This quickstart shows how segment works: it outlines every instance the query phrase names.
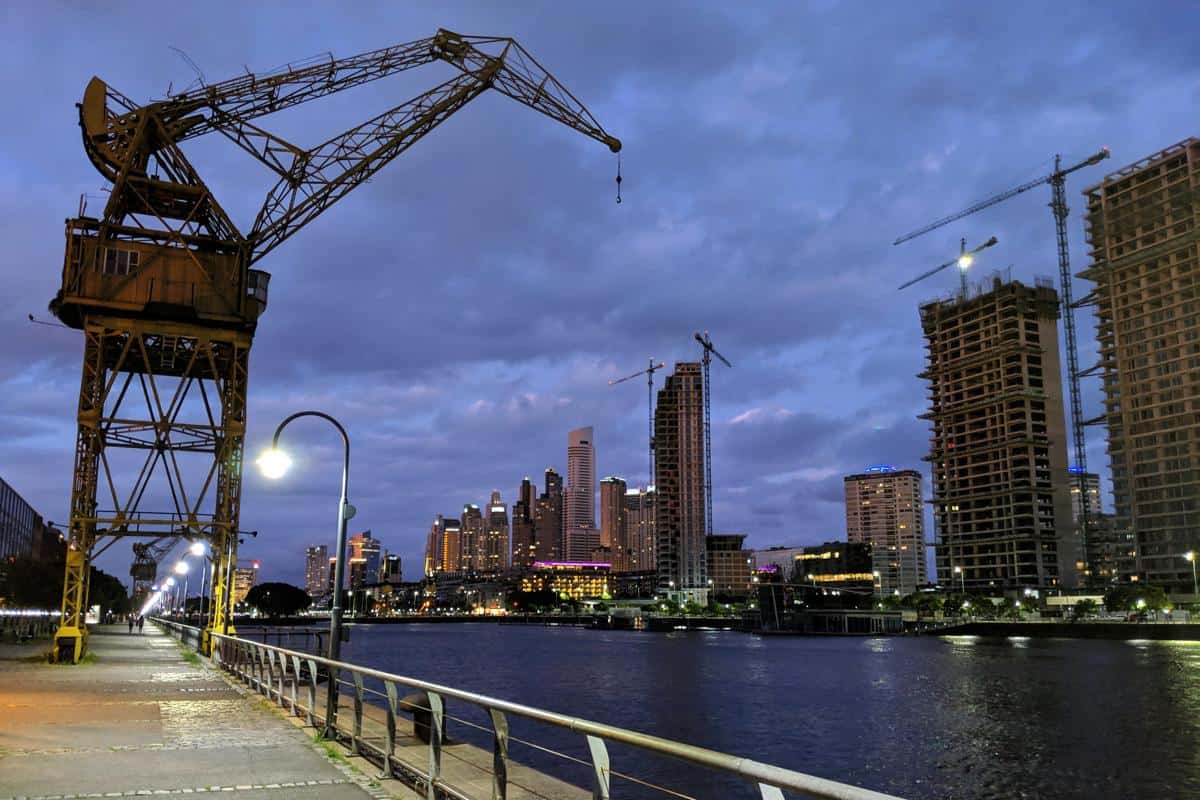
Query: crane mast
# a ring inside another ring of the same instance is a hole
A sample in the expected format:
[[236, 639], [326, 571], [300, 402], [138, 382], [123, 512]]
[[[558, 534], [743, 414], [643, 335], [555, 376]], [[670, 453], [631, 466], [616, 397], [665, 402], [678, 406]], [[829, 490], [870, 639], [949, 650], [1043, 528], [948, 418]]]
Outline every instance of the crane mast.
[[[230, 577], [236, 557], [250, 349], [259, 316], [266, 310], [269, 274], [252, 266], [486, 90], [494, 90], [619, 152], [621, 146], [577, 99], [512, 38], [463, 35], [441, 29], [430, 37], [341, 59], [325, 58], [200, 86], [140, 105], [95, 77], [88, 83], [78, 110], [84, 150], [92, 164], [112, 186], [101, 216], [68, 219], [62, 283], [49, 308], [64, 324], [84, 332], [84, 349], [61, 622], [54, 641], [57, 660], [76, 662], [86, 651], [87, 574], [96, 543], [103, 538], [183, 536], [209, 541], [215, 559], [210, 590], [214, 608], [202, 644], [208, 650], [211, 632], [230, 632]], [[305, 148], [264, 129], [258, 120], [270, 114], [436, 61], [447, 63], [458, 71], [450, 79], [315, 146]], [[181, 149], [181, 143], [212, 132], [226, 137], [276, 176], [248, 233], [241, 232]], [[144, 459], [130, 481], [110, 454], [127, 450]], [[155, 552], [139, 553], [142, 575]]]
[[1067, 352], [1069, 401], [1071, 408], [1071, 438], [1075, 464], [1072, 471], [1080, 497], [1079, 538], [1082, 559], [1085, 565], [1084, 583], [1091, 584], [1092, 568], [1088, 554], [1087, 538], [1090, 524], [1086, 481], [1087, 461], [1079, 377], [1077, 342], [1074, 318], [1074, 306], [1066, 223], [1069, 211], [1066, 201], [1065, 180], [1068, 175], [1086, 167], [1095, 165], [1111, 156], [1107, 147], [1103, 149], [1076, 164], [1063, 168], [1060, 154], [1055, 156], [1055, 167], [1053, 172], [1003, 192], [897, 238], [893, 244], [898, 245], [1042, 185], [1050, 184], [1052, 196], [1050, 206], [1055, 221], [1057, 254], [1060, 277], [1060, 304]]

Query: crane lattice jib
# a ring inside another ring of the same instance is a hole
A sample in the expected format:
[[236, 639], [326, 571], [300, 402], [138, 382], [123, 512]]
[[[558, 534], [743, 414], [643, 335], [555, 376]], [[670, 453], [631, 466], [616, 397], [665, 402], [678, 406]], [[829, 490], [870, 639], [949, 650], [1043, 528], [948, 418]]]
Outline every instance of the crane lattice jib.
[[[621, 142], [607, 133], [585, 106], [512, 38], [467, 36], [440, 29], [435, 36], [342, 59], [321, 60], [265, 75], [249, 74], [198, 88], [140, 107], [96, 78], [89, 84], [80, 111], [86, 151], [98, 170], [115, 183], [128, 168], [144, 172], [151, 155], [183, 160], [181, 152], [171, 153], [178, 143], [213, 131], [223, 134], [279, 176], [247, 238], [250, 264], [257, 261], [489, 87], [606, 145], [613, 153], [621, 150]], [[311, 149], [301, 148], [253, 124], [254, 119], [437, 60], [453, 65], [462, 74]], [[182, 167], [177, 183], [199, 182]], [[153, 131], [145, 133], [147, 119], [157, 120]]]

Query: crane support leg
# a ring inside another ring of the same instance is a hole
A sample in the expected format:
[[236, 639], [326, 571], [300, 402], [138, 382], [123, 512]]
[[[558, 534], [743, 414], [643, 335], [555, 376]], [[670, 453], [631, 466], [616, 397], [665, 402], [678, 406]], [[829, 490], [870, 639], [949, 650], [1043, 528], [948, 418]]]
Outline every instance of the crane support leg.
[[[246, 379], [251, 336], [248, 332], [175, 323], [91, 316], [84, 323], [84, 362], [78, 413], [78, 428], [61, 620], [53, 650], [58, 661], [77, 663], [87, 651], [86, 615], [92, 550], [99, 537], [135, 536], [154, 538], [185, 535], [209, 540], [219, 565], [213, 587], [227, 597], [229, 558], [235, 558], [246, 409]], [[224, 629], [226, 618], [220, 611], [212, 616], [213, 623]], [[132, 460], [133, 469], [122, 469], [121, 459]]]

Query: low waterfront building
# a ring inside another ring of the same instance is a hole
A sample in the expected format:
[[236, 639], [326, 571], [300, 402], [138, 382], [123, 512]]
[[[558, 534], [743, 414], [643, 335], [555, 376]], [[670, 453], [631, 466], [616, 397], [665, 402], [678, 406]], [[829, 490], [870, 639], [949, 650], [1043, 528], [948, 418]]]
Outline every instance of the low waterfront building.
[[718, 597], [743, 600], [750, 593], [753, 562], [753, 553], [742, 548], [747, 534], [714, 534], [706, 538], [709, 582], [713, 593]]
[[619, 599], [650, 599], [656, 597], [657, 579], [657, 574], [654, 569], [617, 573], [612, 576], [614, 588], [614, 596]]
[[795, 561], [794, 582], [812, 584], [821, 588], [846, 591], [862, 595], [870, 595], [878, 591], [873, 568], [872, 550], [869, 544], [834, 541], [819, 545], [802, 547]]
[[770, 548], [751, 551], [752, 567], [756, 569], [763, 569], [771, 567], [781, 570], [785, 578], [791, 577], [797, 557], [803, 552], [804, 548], [799, 546], [775, 546]]
[[602, 598], [607, 599], [612, 597], [612, 587], [611, 564], [606, 562], [546, 561], [538, 561], [533, 564], [530, 571], [521, 579], [520, 588], [524, 592], [553, 591], [559, 596], [577, 600]]

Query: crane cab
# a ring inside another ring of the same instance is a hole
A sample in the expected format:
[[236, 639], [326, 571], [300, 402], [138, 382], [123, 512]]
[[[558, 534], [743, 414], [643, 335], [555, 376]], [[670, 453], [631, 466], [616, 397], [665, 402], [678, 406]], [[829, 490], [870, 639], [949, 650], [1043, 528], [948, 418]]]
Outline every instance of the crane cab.
[[183, 244], [159, 242], [120, 236], [123, 231], [117, 226], [103, 226], [99, 220], [85, 217], [67, 220], [62, 287], [50, 305], [51, 311], [70, 327], [82, 327], [85, 314], [102, 314], [252, 330], [267, 304], [268, 273], [245, 268], [245, 252], [234, 243], [193, 241]]

